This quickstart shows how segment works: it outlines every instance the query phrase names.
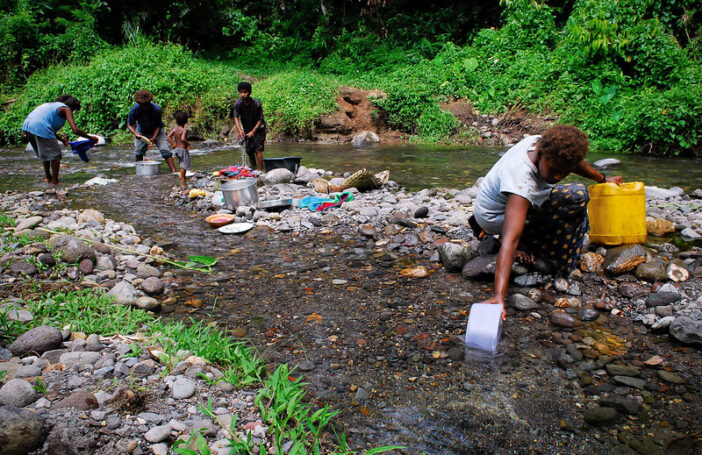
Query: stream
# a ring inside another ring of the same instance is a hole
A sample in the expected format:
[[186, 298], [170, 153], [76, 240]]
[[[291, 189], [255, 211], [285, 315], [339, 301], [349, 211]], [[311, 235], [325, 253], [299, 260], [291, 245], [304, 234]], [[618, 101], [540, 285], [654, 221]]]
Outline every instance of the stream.
[[[212, 274], [176, 271], [176, 304], [164, 309], [167, 317], [178, 319], [196, 318], [214, 323], [252, 344], [271, 367], [283, 362], [300, 366], [292, 375], [302, 376], [308, 387], [310, 401], [340, 410], [336, 429], [345, 433], [352, 448], [397, 444], [408, 447], [402, 453], [452, 454], [527, 453], [630, 453], [622, 438], [636, 438], [650, 430], [652, 440], [662, 448], [671, 441], [656, 433], [665, 426], [645, 427], [655, 421], [680, 429], [678, 415], [699, 420], [701, 410], [684, 401], [679, 408], [652, 406], [635, 426], [617, 435], [606, 429], [583, 427], [577, 386], [554, 362], [557, 349], [551, 337], [556, 330], [544, 321], [510, 317], [504, 327], [499, 357], [485, 358], [467, 356], [463, 361], [434, 355], [436, 346], [464, 333], [467, 305], [490, 296], [491, 281], [467, 281], [436, 266], [429, 277], [419, 281], [399, 276], [399, 269], [418, 263], [417, 257], [386, 252], [361, 236], [335, 233], [333, 224], [318, 234], [277, 233], [260, 227], [243, 236], [225, 236], [207, 227], [201, 216], [187, 207], [175, 206], [168, 196], [178, 181], [162, 164], [160, 176], [135, 177], [130, 149], [110, 146], [93, 152], [89, 164], [68, 156], [61, 178], [65, 184], [79, 183], [97, 175], [119, 179], [118, 183], [74, 190], [66, 204], [72, 209], [94, 208], [116, 221], [130, 222], [140, 234], [151, 238], [179, 260], [196, 253], [220, 258]], [[346, 173], [365, 167], [376, 172], [388, 168], [392, 179], [409, 190], [431, 187], [465, 188], [490, 169], [503, 150], [405, 145], [372, 147], [361, 151], [345, 145], [267, 144], [265, 157], [301, 156], [303, 165]], [[617, 156], [623, 163], [615, 169], [627, 180], [644, 180], [646, 184], [664, 187], [678, 186], [688, 191], [702, 187], [702, 168], [696, 160], [662, 159], [637, 156]], [[578, 336], [614, 343], [637, 358], [665, 351], [673, 362], [684, 363], [689, 351], [675, 350], [668, 338], [647, 334], [640, 324], [616, 320], [581, 328]], [[0, 190], [17, 189], [28, 191], [45, 187], [39, 161], [24, 150], [13, 148], [0, 150]], [[193, 168], [210, 172], [239, 162], [240, 151], [232, 149], [193, 153]], [[600, 283], [585, 283], [584, 293], [597, 293]], [[591, 154], [590, 161], [607, 157]], [[699, 352], [692, 354], [699, 367]], [[146, 156], [156, 160], [156, 151]]]

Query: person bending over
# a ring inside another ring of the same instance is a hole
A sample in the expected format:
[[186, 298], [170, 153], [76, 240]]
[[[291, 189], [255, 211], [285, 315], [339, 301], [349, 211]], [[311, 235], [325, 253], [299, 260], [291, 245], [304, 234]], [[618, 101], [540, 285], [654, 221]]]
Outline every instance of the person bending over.
[[589, 229], [587, 210], [589, 196], [586, 185], [579, 183], [555, 185], [572, 172], [600, 183], [611, 182], [619, 184], [623, 182], [621, 176], [606, 176], [593, 168], [584, 159], [589, 147], [587, 135], [576, 127], [556, 124], [541, 135], [527, 137], [508, 150], [489, 171], [479, 189], [474, 208], [474, 219], [470, 219], [474, 230], [481, 230], [490, 235], [499, 235], [501, 243], [497, 258], [495, 275], [494, 296], [485, 302], [503, 305], [502, 319], [506, 319], [505, 300], [511, 270], [514, 260], [527, 264], [535, 264], [535, 253], [552, 266], [557, 275], [568, 275], [577, 264], [585, 236]]
[[45, 181], [53, 185], [59, 184], [59, 177], [60, 163], [62, 156], [62, 150], [57, 140], [59, 140], [68, 146], [68, 137], [59, 137], [57, 133], [67, 120], [74, 134], [87, 138], [95, 144], [99, 139], [95, 136], [89, 135], [76, 126], [73, 113], [81, 109], [81, 105], [78, 99], [71, 95], [66, 94], [57, 97], [55, 101], [39, 105], [29, 114], [22, 125], [22, 129], [38, 158], [42, 161], [45, 173]]
[[168, 140], [164, 131], [164, 125], [162, 121], [162, 112], [160, 106], [152, 102], [154, 96], [147, 90], [140, 90], [135, 93], [134, 98], [136, 103], [130, 110], [127, 122], [127, 126], [129, 130], [135, 137], [134, 143], [135, 147], [135, 161], [142, 161], [147, 150], [155, 144], [170, 168], [171, 172], [175, 172], [175, 168]]

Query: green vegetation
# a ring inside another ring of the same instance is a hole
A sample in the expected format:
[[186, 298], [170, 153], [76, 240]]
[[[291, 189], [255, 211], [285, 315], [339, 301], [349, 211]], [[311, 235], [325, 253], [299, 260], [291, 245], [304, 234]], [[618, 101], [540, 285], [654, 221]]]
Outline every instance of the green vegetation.
[[[135, 90], [148, 87], [164, 108], [167, 121], [175, 109], [186, 109], [194, 115], [190, 124], [207, 137], [222, 135], [240, 78], [254, 80], [254, 95], [262, 100], [272, 136], [310, 137], [320, 116], [334, 110], [338, 87], [346, 84], [387, 93], [374, 101], [389, 125], [424, 142], [469, 142], [477, 134], [439, 106], [458, 100], [469, 104], [474, 112], [496, 115], [522, 109], [533, 115], [546, 115], [588, 131], [596, 149], [611, 152], [642, 152], [665, 155], [698, 153], [702, 147], [702, 50], [698, 4], [692, 0], [504, 0], [484, 7], [483, 2], [437, 2], [430, 14], [408, 1], [358, 2], [296, 0], [279, 3], [205, 0], [194, 10], [185, 1], [146, 6], [130, 0], [118, 7], [113, 1], [73, 0], [61, 8], [55, 0], [35, 7], [24, 1], [0, 8], [0, 23], [7, 24], [5, 59], [5, 111], [0, 118], [0, 142], [18, 143], [22, 120], [32, 108], [65, 92], [79, 96], [85, 108], [76, 116], [80, 125], [122, 141], [128, 137], [122, 128]], [[92, 33], [100, 36], [90, 47], [82, 37]], [[77, 40], [57, 47], [69, 35]]]
[[[51, 325], [59, 328], [68, 327], [73, 331], [105, 335], [141, 333], [144, 337], [144, 344], [162, 347], [165, 354], [158, 358], [171, 370], [179, 360], [176, 353], [181, 350], [186, 350], [226, 369], [223, 379], [239, 387], [259, 388], [256, 403], [260, 408], [273, 436], [278, 453], [282, 453], [282, 443], [292, 441], [291, 454], [320, 453], [321, 431], [337, 413], [325, 407], [318, 409], [302, 401], [306, 393], [300, 378], [290, 379], [287, 365], [281, 365], [268, 376], [262, 359], [256, 355], [252, 348], [226, 335], [222, 330], [191, 319], [188, 323], [163, 321], [143, 310], [130, 308], [117, 304], [98, 290], [87, 289], [74, 292], [52, 292], [37, 298], [25, 300], [24, 304], [35, 317], [31, 322], [23, 323], [8, 319], [9, 307], [0, 309], [0, 336], [9, 342], [29, 329], [42, 325]], [[232, 430], [232, 446], [238, 449], [235, 453], [253, 453], [250, 441], [240, 440]], [[193, 434], [200, 454], [209, 453], [202, 435]], [[126, 356], [139, 356], [143, 350], [143, 345], [132, 343]], [[173, 451], [184, 454], [199, 453], [176, 444]], [[46, 395], [46, 389], [42, 381], [37, 381], [36, 390]], [[199, 406], [202, 412], [211, 414], [211, 403]], [[379, 448], [367, 453], [379, 453], [393, 448]], [[345, 453], [353, 454], [346, 449], [343, 436], [341, 446]], [[130, 387], [136, 387], [132, 377]], [[0, 371], [0, 382], [5, 374]]]

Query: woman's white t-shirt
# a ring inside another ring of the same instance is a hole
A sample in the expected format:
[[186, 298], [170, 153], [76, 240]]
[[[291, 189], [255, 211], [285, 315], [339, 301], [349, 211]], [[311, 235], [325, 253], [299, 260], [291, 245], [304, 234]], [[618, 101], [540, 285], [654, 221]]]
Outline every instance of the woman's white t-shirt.
[[474, 214], [479, 225], [489, 234], [502, 234], [506, 205], [510, 194], [515, 194], [523, 197], [535, 206], [539, 206], [547, 199], [553, 186], [542, 179], [536, 167], [529, 158], [527, 152], [534, 149], [535, 143], [542, 137], [537, 135], [527, 137], [508, 150], [492, 168], [485, 177], [479, 188], [479, 192], [474, 205]]

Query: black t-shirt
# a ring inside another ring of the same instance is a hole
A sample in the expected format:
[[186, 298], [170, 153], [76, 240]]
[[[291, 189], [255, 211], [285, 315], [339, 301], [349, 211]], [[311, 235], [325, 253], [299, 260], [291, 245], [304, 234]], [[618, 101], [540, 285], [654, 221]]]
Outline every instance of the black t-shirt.
[[246, 134], [247, 133], [252, 130], [258, 121], [261, 120], [261, 125], [257, 131], [257, 135], [260, 132], [265, 132], [265, 121], [261, 102], [257, 99], [251, 97], [251, 102], [247, 107], [239, 97], [234, 103], [231, 112], [231, 118], [235, 118], [239, 117], [243, 128]]
[[156, 104], [152, 102], [151, 105], [151, 109], [147, 111], [141, 108], [139, 104], [135, 104], [131, 109], [128, 118], [128, 123], [133, 126], [137, 124], [137, 130], [141, 133], [148, 136], [152, 134], [158, 128], [163, 128], [164, 126], [162, 119], [162, 112], [160, 107]]

